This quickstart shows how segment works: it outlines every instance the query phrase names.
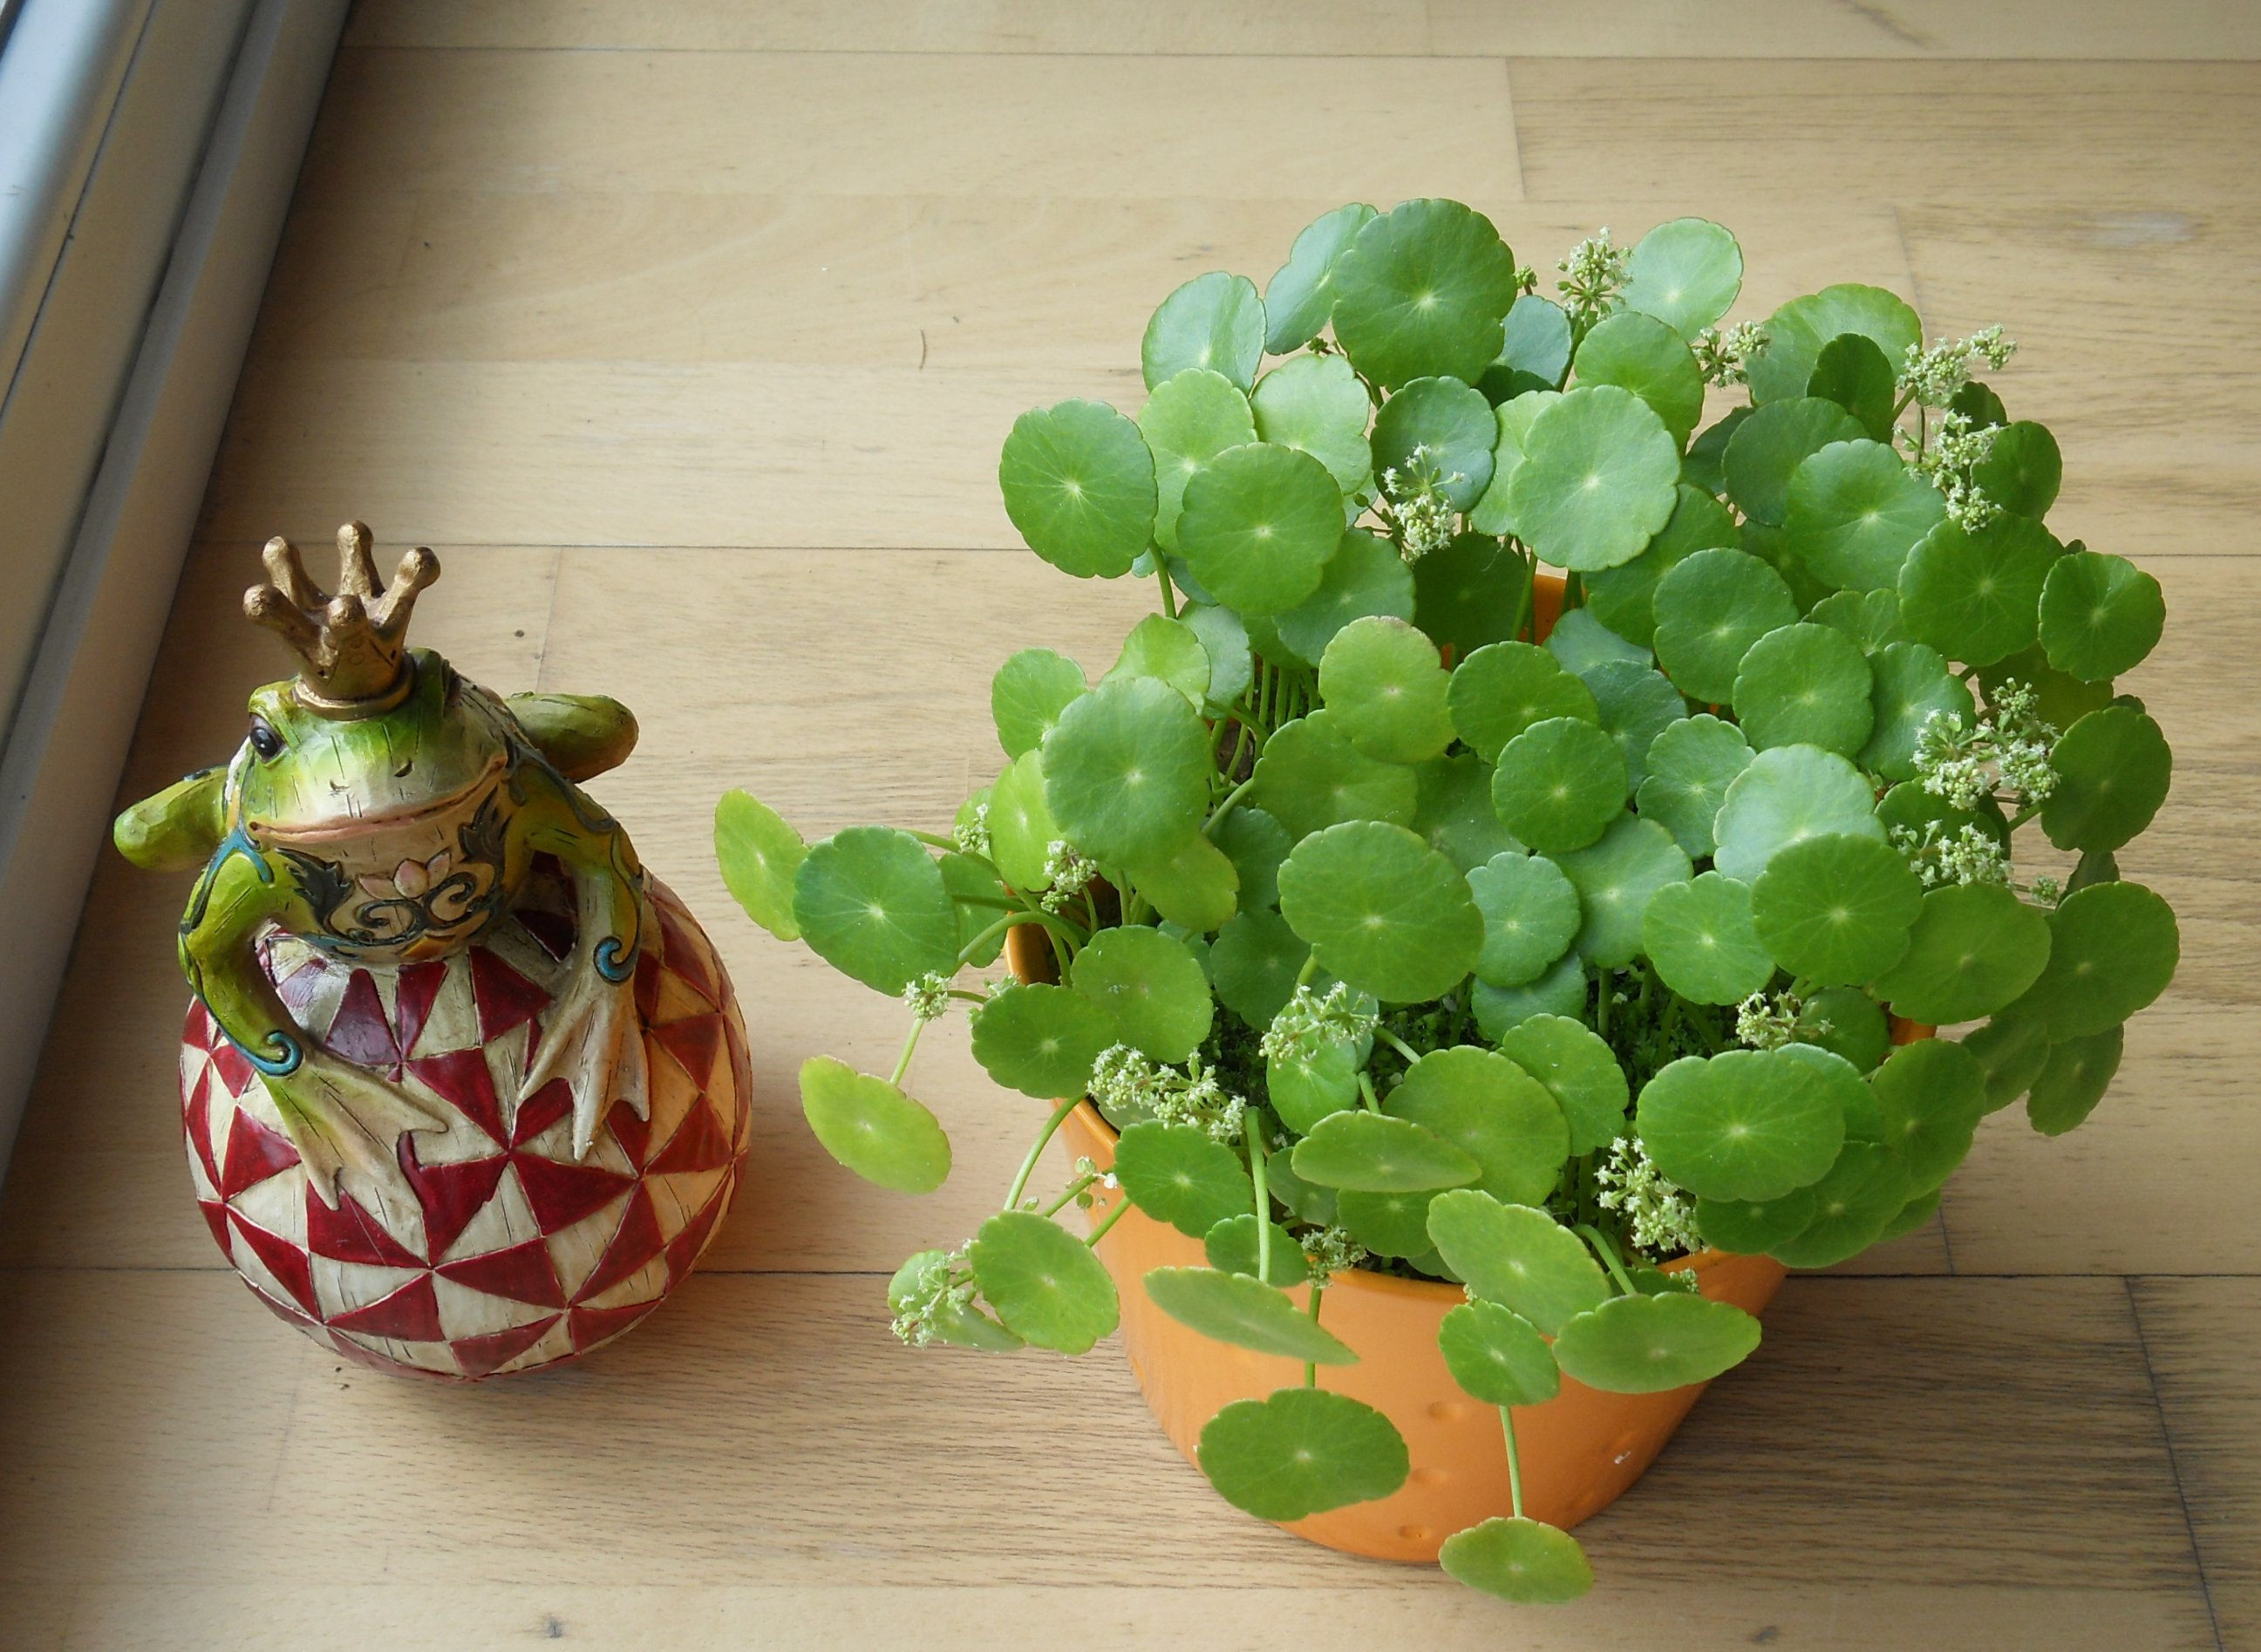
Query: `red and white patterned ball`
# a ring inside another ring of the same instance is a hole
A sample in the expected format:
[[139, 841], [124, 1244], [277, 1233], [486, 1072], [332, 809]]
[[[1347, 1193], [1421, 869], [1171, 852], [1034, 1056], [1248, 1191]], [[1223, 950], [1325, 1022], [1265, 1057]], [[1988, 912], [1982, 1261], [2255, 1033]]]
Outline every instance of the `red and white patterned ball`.
[[562, 1078], [517, 1103], [520, 1082], [572, 956], [573, 907], [562, 879], [535, 876], [515, 910], [457, 955], [392, 969], [340, 963], [281, 933], [263, 943], [262, 963], [305, 1031], [339, 1055], [392, 1078], [450, 1120], [448, 1131], [404, 1134], [397, 1149], [411, 1198], [320, 1201], [255, 1071], [197, 1003], [190, 1005], [180, 1067], [184, 1131], [198, 1205], [222, 1251], [264, 1304], [317, 1341], [375, 1368], [460, 1382], [533, 1370], [573, 1358], [621, 1334], [652, 1311], [688, 1274], [713, 1237], [735, 1191], [750, 1137], [750, 1071], [743, 1026], [726, 972], [703, 931], [671, 892], [656, 882], [635, 990], [650, 1060], [649, 1119], [615, 1102], [584, 1159], [572, 1157], [570, 1098]]

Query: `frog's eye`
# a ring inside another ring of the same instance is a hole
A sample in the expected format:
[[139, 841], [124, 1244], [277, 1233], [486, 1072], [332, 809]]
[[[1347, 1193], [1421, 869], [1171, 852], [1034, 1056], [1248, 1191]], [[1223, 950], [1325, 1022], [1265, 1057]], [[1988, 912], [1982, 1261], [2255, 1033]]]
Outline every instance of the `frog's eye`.
[[249, 733], [249, 740], [256, 754], [263, 761], [270, 761], [281, 754], [284, 746], [283, 739], [263, 719], [254, 718]]

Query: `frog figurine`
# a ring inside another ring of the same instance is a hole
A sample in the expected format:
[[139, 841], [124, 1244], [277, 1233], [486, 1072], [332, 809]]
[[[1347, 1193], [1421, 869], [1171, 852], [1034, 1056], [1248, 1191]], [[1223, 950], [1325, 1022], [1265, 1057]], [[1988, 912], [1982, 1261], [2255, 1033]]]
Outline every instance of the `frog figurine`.
[[750, 1130], [748, 1064], [735, 996], [707, 937], [669, 890], [647, 876], [626, 833], [579, 786], [628, 758], [638, 731], [628, 710], [610, 698], [541, 693], [497, 697], [404, 638], [416, 598], [441, 572], [427, 547], [405, 554], [389, 587], [378, 582], [366, 526], [340, 529], [341, 590], [325, 594], [287, 539], [265, 546], [269, 581], [246, 593], [245, 611], [297, 650], [299, 674], [251, 695], [248, 737], [227, 765], [193, 774], [118, 817], [116, 845], [137, 866], [198, 872], [179, 931], [179, 962], [194, 994], [182, 1057], [184, 1125], [200, 1203], [220, 1245], [269, 1305], [331, 1346], [372, 1364], [461, 1379], [532, 1369], [583, 1352], [635, 1322], [689, 1271], [734, 1192]]

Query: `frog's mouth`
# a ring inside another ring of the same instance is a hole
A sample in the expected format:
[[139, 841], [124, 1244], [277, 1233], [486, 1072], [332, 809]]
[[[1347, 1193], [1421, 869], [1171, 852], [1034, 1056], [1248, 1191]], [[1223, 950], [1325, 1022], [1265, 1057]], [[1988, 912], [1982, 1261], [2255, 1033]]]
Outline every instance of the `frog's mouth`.
[[[506, 766], [506, 756], [498, 753], [470, 783], [443, 797], [409, 805], [352, 813], [300, 824], [279, 819], [253, 822], [267, 833], [305, 844], [333, 844], [448, 816], [474, 807], [494, 786]], [[352, 797], [350, 789], [340, 788], [335, 795], [341, 802]]]

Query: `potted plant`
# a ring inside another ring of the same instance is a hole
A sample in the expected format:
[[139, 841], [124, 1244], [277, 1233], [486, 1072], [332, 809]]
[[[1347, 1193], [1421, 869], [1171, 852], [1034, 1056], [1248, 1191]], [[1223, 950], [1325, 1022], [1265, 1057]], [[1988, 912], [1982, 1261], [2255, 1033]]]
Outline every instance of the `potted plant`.
[[[906, 1341], [1080, 1353], [1121, 1325], [1143, 1388], [1175, 1440], [1237, 1506], [1346, 1548], [1440, 1560], [1456, 1578], [1517, 1601], [1568, 1599], [1591, 1582], [1569, 1526], [1637, 1477], [1706, 1381], [1748, 1356], [1784, 1268], [1828, 1266], [1924, 1222], [1985, 1118], [2017, 1102], [2044, 1134], [2071, 1130], [2099, 1103], [2119, 1061], [2121, 1024], [2164, 990], [2178, 957], [2172, 912], [2115, 862], [2166, 795], [2171, 756], [2157, 724], [2115, 684], [2161, 633], [2159, 587], [2127, 561], [2051, 536], [2058, 450], [1971, 373], [2009, 356], [1999, 329], [1926, 347], [1916, 313], [1880, 289], [1837, 285], [1722, 331], [1742, 275], [1733, 237], [1693, 218], [1660, 225], [1627, 252], [1599, 235], [1562, 261], [1558, 304], [1468, 206], [1424, 200], [1333, 211], [1304, 230], [1267, 290], [1220, 272], [1178, 288], [1146, 326], [1138, 414], [1073, 400], [1023, 415], [1004, 442], [999, 482], [1030, 547], [1072, 576], [1151, 578], [1157, 601], [1102, 676], [1037, 646], [1006, 660], [991, 688], [1003, 766], [943, 833], [860, 826], [813, 845], [743, 791], [718, 807], [717, 850], [731, 888], [756, 920], [911, 1010], [902, 1057], [885, 1077], [814, 1055], [800, 1074], [807, 1119], [834, 1157], [888, 1188], [930, 1191], [951, 1166], [943, 1129], [903, 1086], [921, 1030], [956, 1002], [969, 1006], [973, 1055], [1001, 1086], [1053, 1104], [1000, 1208], [963, 1247], [912, 1256], [888, 1288]], [[1066, 1130], [1076, 1167], [1065, 1188], [1030, 1192], [1040, 1150]], [[1087, 1241], [1052, 1219], [1071, 1201], [1093, 1212]], [[973, 980], [1010, 947], [1007, 979]]]

